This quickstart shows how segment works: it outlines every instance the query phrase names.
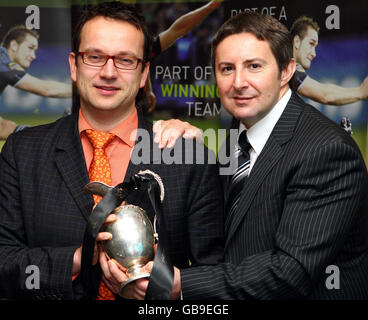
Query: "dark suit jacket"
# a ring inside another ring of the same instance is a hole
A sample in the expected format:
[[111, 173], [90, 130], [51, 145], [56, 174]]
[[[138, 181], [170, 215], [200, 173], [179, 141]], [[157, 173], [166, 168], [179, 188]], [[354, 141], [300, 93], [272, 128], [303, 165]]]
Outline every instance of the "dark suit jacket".
[[[81, 245], [87, 220], [93, 205], [92, 195], [83, 194], [83, 188], [89, 181], [78, 130], [76, 114], [63, 118], [51, 124], [31, 128], [10, 136], [3, 148], [0, 158], [0, 297], [27, 297], [43, 299], [73, 299], [72, 273], [73, 252]], [[223, 254], [223, 234], [222, 195], [221, 184], [218, 179], [216, 163], [208, 165], [206, 160], [200, 164], [193, 163], [193, 157], [190, 164], [165, 164], [163, 154], [168, 158], [168, 150], [161, 152], [154, 143], [137, 142], [136, 147], [142, 149], [137, 154], [144, 152], [147, 164], [134, 164], [130, 162], [126, 175], [127, 180], [140, 170], [149, 169], [160, 175], [165, 186], [165, 198], [163, 204], [163, 211], [170, 246], [168, 250], [173, 264], [183, 268], [188, 267], [190, 261], [193, 265], [202, 264], [213, 264], [219, 262]], [[40, 288], [36, 290], [28, 290], [25, 284], [27, 277], [35, 275], [26, 273], [26, 267], [32, 265], [39, 267]], [[139, 115], [139, 128], [147, 129], [146, 136], [152, 141], [152, 126]], [[147, 203], [140, 204], [152, 219], [153, 213], [147, 197]], [[174, 149], [176, 155], [180, 154], [180, 143]], [[204, 148], [198, 148], [206, 155], [208, 150]]]
[[181, 271], [183, 299], [368, 299], [368, 250], [367, 171], [358, 147], [348, 134], [314, 108], [304, 103], [297, 95], [293, 94], [287, 106], [258, 158], [242, 191], [241, 199], [226, 234], [225, 255], [225, 263], [210, 267], [200, 267]]

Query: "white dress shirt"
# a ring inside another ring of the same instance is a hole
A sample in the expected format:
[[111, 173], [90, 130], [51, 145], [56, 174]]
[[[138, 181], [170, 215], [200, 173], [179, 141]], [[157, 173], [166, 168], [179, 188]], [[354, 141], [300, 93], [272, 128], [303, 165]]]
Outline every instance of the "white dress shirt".
[[[250, 173], [256, 161], [267, 141], [271, 133], [277, 122], [281, 116], [290, 98], [292, 93], [291, 89], [289, 89], [285, 94], [270, 111], [267, 115], [252, 126], [251, 128], [247, 129], [247, 136], [248, 140], [252, 147], [249, 152], [250, 154], [250, 166], [249, 173]], [[245, 125], [240, 121], [239, 134], [246, 129]]]

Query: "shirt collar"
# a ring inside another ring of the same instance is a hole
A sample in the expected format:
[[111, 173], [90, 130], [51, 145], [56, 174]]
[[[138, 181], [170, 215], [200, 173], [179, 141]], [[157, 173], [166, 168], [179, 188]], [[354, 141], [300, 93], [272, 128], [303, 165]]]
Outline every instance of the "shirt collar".
[[[280, 100], [276, 104], [265, 117], [260, 120], [247, 130], [247, 136], [248, 140], [258, 157], [262, 150], [275, 126], [282, 114], [292, 94], [291, 89], [289, 89]], [[240, 123], [239, 130], [239, 134], [246, 129], [243, 123]]]
[[[138, 128], [138, 117], [136, 108], [134, 108], [133, 112], [125, 119], [109, 132], [114, 134], [118, 137], [124, 142], [132, 148], [135, 144], [135, 138], [131, 141], [131, 136], [132, 132]], [[80, 136], [86, 129], [94, 129], [88, 122], [84, 116], [81, 109], [79, 111], [78, 127]]]

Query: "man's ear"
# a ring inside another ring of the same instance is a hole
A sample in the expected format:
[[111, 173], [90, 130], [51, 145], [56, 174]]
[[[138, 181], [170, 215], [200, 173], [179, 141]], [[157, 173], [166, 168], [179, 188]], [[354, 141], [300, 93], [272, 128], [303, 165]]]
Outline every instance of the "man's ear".
[[292, 58], [289, 62], [287, 66], [282, 70], [281, 75], [281, 86], [283, 86], [287, 84], [289, 82], [293, 75], [296, 69], [296, 63], [294, 58]]
[[9, 49], [14, 52], [17, 51], [19, 45], [16, 40], [11, 40], [9, 45]]
[[299, 35], [296, 35], [293, 39], [293, 45], [295, 49], [299, 49], [301, 41]]
[[76, 58], [77, 60], [76, 54], [74, 52], [70, 52], [69, 57], [69, 62], [70, 72], [71, 78], [73, 82], [76, 82], [77, 64], [75, 63], [77, 63]]
[[146, 62], [144, 68], [142, 72], [142, 75], [140, 84], [140, 88], [143, 88], [145, 85], [149, 72], [150, 66], [150, 62]]

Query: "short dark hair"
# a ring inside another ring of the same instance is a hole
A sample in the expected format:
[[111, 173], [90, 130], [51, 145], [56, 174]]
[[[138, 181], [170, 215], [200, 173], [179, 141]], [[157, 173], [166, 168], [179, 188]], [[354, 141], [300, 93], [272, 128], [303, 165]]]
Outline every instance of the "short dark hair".
[[151, 51], [152, 43], [152, 37], [145, 20], [140, 11], [133, 5], [123, 3], [116, 1], [106, 2], [95, 5], [90, 5], [86, 6], [79, 16], [75, 26], [72, 38], [72, 49], [76, 54], [79, 50], [79, 46], [81, 41], [81, 31], [86, 22], [94, 18], [99, 16], [112, 19], [124, 21], [134, 25], [139, 30], [141, 30], [144, 36], [144, 53], [143, 58], [144, 62], [148, 62]]
[[272, 52], [276, 59], [280, 72], [287, 66], [293, 57], [292, 42], [290, 34], [287, 28], [276, 19], [268, 15], [263, 15], [253, 11], [245, 11], [234, 16], [227, 20], [220, 28], [213, 39], [211, 53], [212, 64], [215, 69], [216, 50], [219, 43], [229, 36], [241, 33], [251, 33], [260, 40], [267, 41], [269, 44]]
[[306, 16], [301, 16], [294, 21], [290, 29], [290, 31], [292, 39], [292, 41], [297, 34], [299, 36], [301, 40], [303, 40], [307, 33], [309, 27], [313, 28], [318, 34], [319, 32], [319, 26], [317, 22], [311, 18]]
[[7, 49], [9, 48], [11, 40], [15, 40], [18, 44], [21, 44], [25, 39], [27, 35], [29, 35], [37, 39], [39, 39], [39, 35], [36, 30], [26, 28], [24, 25], [17, 25], [8, 30], [8, 31], [4, 37], [2, 42], [1, 45]]

